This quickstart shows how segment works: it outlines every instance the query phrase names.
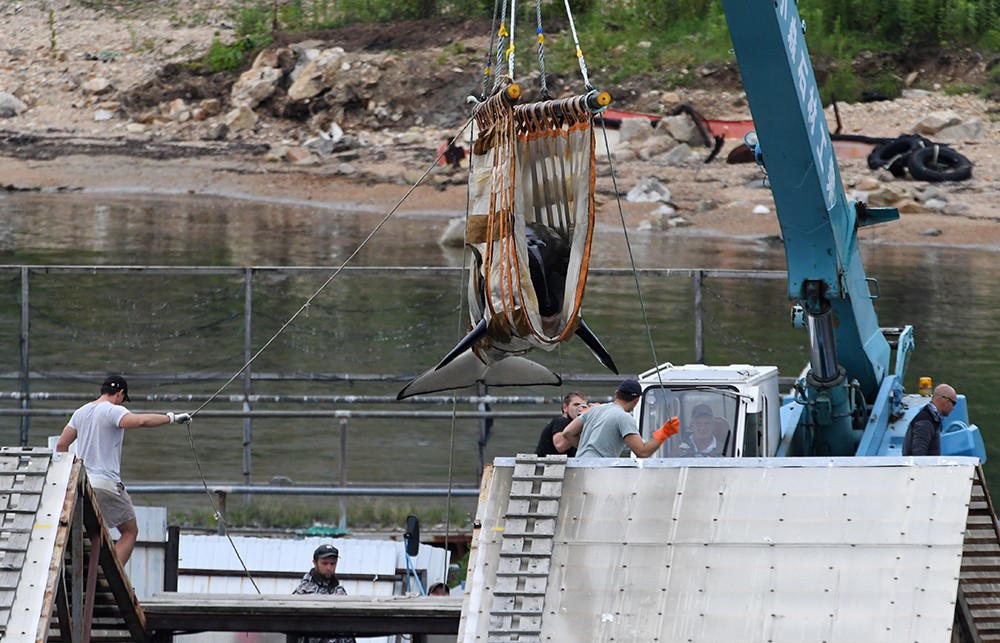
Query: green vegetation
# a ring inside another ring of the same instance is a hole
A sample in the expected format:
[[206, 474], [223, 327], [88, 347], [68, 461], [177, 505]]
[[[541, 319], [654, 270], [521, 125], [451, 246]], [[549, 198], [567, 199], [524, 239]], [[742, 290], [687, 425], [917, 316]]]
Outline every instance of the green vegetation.
[[[337, 526], [340, 520], [339, 500], [327, 497], [296, 498], [292, 497], [277, 499], [262, 496], [246, 504], [231, 497], [226, 513], [227, 524], [233, 528], [285, 529], [302, 530], [318, 525]], [[402, 527], [408, 515], [418, 515], [422, 526], [445, 525], [446, 499], [425, 499], [416, 504], [382, 498], [348, 499], [346, 522], [348, 529], [357, 528], [393, 529]], [[206, 501], [205, 508], [171, 512], [168, 522], [188, 527], [217, 528], [217, 522]], [[472, 521], [474, 502], [463, 499], [452, 499], [450, 513], [451, 529], [468, 529]]]
[[[1000, 48], [1000, 3], [986, 0], [803, 0], [798, 7], [809, 28], [808, 43], [813, 58], [831, 61], [829, 73], [819, 75], [823, 99], [857, 100], [865, 90], [891, 96], [899, 94], [901, 81], [889, 69], [866, 73], [862, 79], [850, 63], [863, 50], [884, 56], [897, 51], [945, 47], [967, 47], [988, 51]], [[682, 86], [693, 82], [695, 69], [700, 65], [733, 61], [730, 40], [720, 0], [570, 0], [585, 61], [604, 83], [621, 83], [640, 76], [663, 86]], [[270, 43], [276, 32], [302, 32], [360, 23], [454, 16], [490, 19], [495, 4], [486, 0], [419, 0], [405, 3], [387, 0], [232, 0], [227, 10], [237, 37], [231, 42], [215, 41], [201, 64], [210, 71], [233, 70], [245, 65], [253, 52]], [[561, 1], [545, 0], [542, 7], [547, 73], [578, 76], [578, 60]], [[520, 3], [515, 42], [518, 66], [535, 68], [535, 4]], [[438, 65], [446, 64], [443, 53]]]

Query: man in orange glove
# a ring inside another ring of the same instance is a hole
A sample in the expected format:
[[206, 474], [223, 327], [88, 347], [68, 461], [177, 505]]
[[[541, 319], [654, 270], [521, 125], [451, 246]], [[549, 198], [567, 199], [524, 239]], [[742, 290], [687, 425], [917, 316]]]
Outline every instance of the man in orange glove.
[[627, 446], [638, 458], [646, 458], [654, 454], [667, 439], [678, 431], [679, 423], [678, 418], [672, 418], [656, 431], [650, 441], [643, 442], [635, 420], [631, 414], [641, 397], [642, 390], [638, 381], [630, 378], [623, 381], [616, 390], [614, 403], [591, 407], [567, 425], [562, 432], [554, 434], [553, 442], [560, 452], [565, 452], [570, 446], [578, 446], [577, 458], [591, 458], [595, 457], [612, 458], [620, 457]]

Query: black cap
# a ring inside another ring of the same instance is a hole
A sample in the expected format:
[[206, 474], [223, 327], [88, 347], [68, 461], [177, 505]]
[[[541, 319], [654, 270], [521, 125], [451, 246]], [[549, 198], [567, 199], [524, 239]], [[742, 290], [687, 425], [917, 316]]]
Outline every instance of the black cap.
[[622, 381], [617, 390], [619, 397], [626, 400], [630, 400], [640, 396], [642, 392], [641, 386], [637, 380], [632, 378], [629, 378]]
[[325, 544], [320, 546], [315, 550], [313, 559], [318, 560], [322, 558], [335, 557], [339, 557], [339, 552], [337, 548], [329, 544]]
[[128, 386], [127, 382], [122, 376], [112, 375], [107, 378], [103, 383], [101, 387], [102, 394], [115, 394], [119, 391], [124, 391], [124, 401], [129, 402], [131, 401], [128, 394]]
[[711, 407], [707, 404], [702, 403], [695, 406], [692, 411], [692, 418], [695, 418], [701, 416], [715, 417]]

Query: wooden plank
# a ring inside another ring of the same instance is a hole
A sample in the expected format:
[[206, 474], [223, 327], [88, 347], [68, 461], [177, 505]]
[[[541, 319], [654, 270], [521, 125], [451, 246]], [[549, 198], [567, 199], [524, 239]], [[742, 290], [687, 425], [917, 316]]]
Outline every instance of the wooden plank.
[[168, 631], [236, 631], [306, 633], [325, 632], [377, 636], [400, 634], [457, 634], [461, 615], [461, 601], [460, 597], [398, 596], [393, 597], [281, 595], [169, 594], [163, 593], [143, 600], [143, 608], [150, 631], [157, 633]]

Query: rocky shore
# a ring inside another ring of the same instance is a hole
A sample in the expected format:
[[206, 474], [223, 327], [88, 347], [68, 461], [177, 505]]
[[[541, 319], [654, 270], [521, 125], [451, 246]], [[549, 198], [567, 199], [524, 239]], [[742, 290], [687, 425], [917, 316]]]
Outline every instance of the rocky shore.
[[[97, 9], [78, 3], [55, 3], [51, 15], [39, 4], [0, 2], [8, 36], [0, 54], [0, 183], [8, 190], [86, 190], [233, 195], [283, 202], [343, 202], [390, 208], [418, 181], [422, 183], [403, 207], [454, 214], [465, 210], [465, 171], [435, 162], [440, 142], [461, 134], [468, 112], [463, 97], [475, 92], [485, 31], [475, 23], [454, 24], [440, 42], [398, 42], [410, 49], [374, 49], [378, 26], [283, 39], [259, 55], [241, 75], [194, 73], [186, 63], [205, 53], [213, 39], [231, 36], [222, 2], [189, 2], [182, 12], [150, 7], [141, 15], [120, 14], [108, 5]], [[927, 183], [869, 168], [864, 158], [840, 158], [842, 178], [851, 198], [899, 208], [902, 221], [861, 231], [864, 239], [880, 243], [961, 246], [1000, 250], [1000, 219], [995, 206], [1000, 190], [1000, 134], [994, 102], [971, 95], [945, 95], [929, 81], [893, 101], [838, 106], [842, 133], [886, 138], [912, 132], [951, 146], [973, 162], [972, 178], [959, 182]], [[741, 143], [728, 139], [716, 159], [704, 163], [711, 150], [680, 118], [666, 119], [658, 128], [625, 125], [611, 156], [600, 162], [597, 193], [601, 216], [613, 225], [620, 206], [630, 226], [664, 234], [760, 237], [780, 234], [763, 173], [755, 164], [727, 164], [726, 155]], [[656, 87], [632, 88], [616, 99], [615, 107], [667, 115], [679, 105], [691, 105], [708, 118], [749, 118], [749, 109], [738, 85], [668, 91]], [[835, 114], [827, 109], [828, 121], [835, 130]]]

